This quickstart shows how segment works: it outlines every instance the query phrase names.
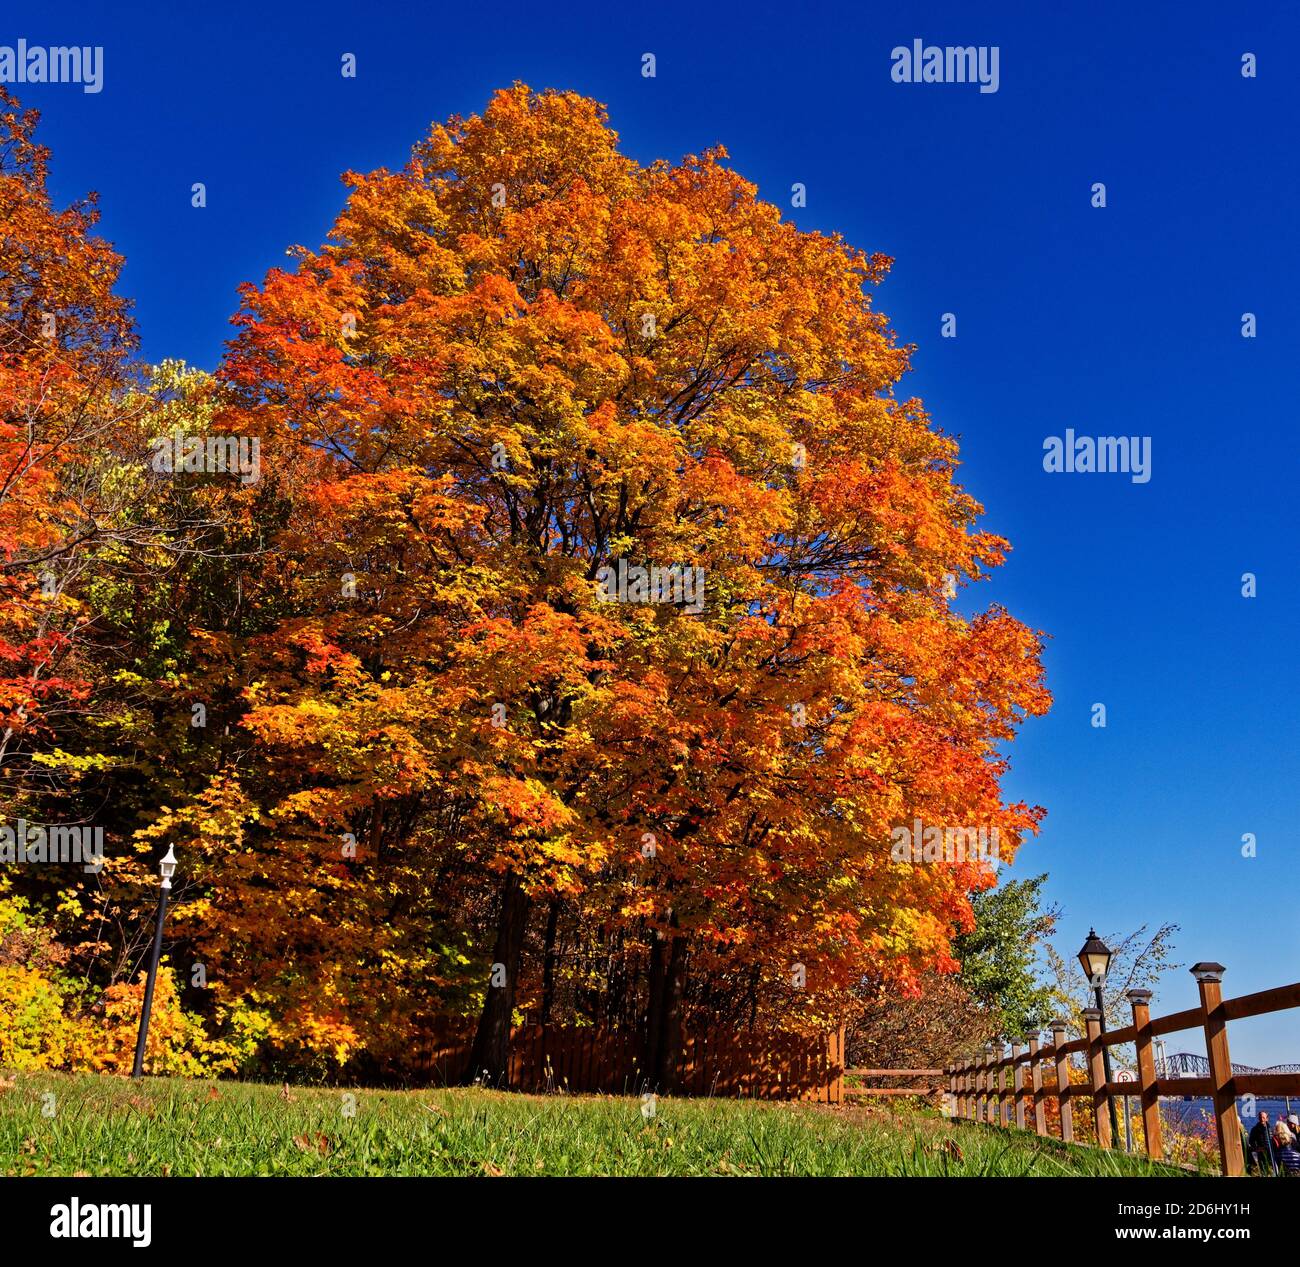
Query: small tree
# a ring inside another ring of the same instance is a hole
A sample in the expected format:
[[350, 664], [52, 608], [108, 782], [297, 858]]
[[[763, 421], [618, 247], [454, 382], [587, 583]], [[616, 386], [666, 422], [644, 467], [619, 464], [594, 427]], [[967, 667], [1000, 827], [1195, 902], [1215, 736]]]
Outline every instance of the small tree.
[[1060, 908], [1038, 909], [1046, 874], [1023, 880], [1014, 880], [973, 896], [971, 903], [975, 919], [975, 929], [954, 941], [954, 953], [961, 962], [960, 981], [977, 1005], [990, 1015], [994, 1033], [1012, 1039], [1043, 1028], [1054, 1012], [1055, 997], [1052, 986], [1043, 980], [1037, 952], [1055, 928]]

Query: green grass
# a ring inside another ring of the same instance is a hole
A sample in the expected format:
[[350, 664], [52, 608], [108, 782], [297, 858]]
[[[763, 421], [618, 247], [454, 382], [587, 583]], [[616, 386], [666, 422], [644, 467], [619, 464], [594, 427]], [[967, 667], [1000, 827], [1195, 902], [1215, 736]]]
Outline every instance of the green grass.
[[748, 1101], [658, 1099], [653, 1120], [644, 1119], [640, 1099], [628, 1097], [518, 1095], [478, 1089], [404, 1091], [355, 1090], [352, 1116], [342, 1091], [235, 1083], [35, 1073], [0, 1076], [0, 1175], [171, 1175], [176, 1176], [313, 1175], [681, 1175], [836, 1175], [1037, 1176], [1181, 1173], [1139, 1160], [967, 1124], [953, 1124], [922, 1107], [847, 1108]]

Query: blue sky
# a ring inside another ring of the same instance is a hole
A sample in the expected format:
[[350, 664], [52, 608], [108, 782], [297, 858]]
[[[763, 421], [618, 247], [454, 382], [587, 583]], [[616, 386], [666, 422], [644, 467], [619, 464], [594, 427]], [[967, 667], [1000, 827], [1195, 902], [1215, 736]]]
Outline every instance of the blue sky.
[[[1296, 76], [1300, 23], [1291, 4], [1147, 6], [1130, 3], [810, 5], [595, 4], [454, 6], [335, 3], [107, 6], [66, 1], [57, 6], [8, 6], [0, 43], [103, 45], [104, 91], [60, 85], [17, 90], [42, 112], [58, 198], [100, 191], [104, 232], [128, 257], [122, 290], [134, 298], [146, 355], [216, 365], [239, 281], [260, 279], [292, 243], [319, 244], [342, 199], [339, 172], [400, 165], [431, 120], [482, 109], [493, 89], [514, 81], [581, 91], [605, 102], [627, 152], [644, 161], [726, 144], [735, 166], [799, 222], [897, 260], [877, 302], [917, 353], [909, 384], [944, 428], [962, 436], [965, 481], [1016, 549], [997, 579], [975, 592], [1050, 634], [1046, 659], [1056, 706], [1014, 745], [1010, 791], [1049, 810], [1042, 836], [1023, 850], [1015, 873], [1051, 872], [1050, 895], [1064, 907], [1059, 945], [1072, 952], [1093, 922], [1104, 933], [1175, 921], [1179, 961], [1220, 960], [1229, 996], [1300, 980], [1298, 624], [1294, 439], [1300, 335]], [[929, 44], [999, 46], [1000, 88], [892, 82], [890, 50], [919, 38]], [[1043, 440], [1065, 433], [1151, 437], [1152, 478], [1044, 472]], [[1232, 1025], [1233, 1057], [1253, 1064], [1300, 1060], [1300, 1020], [1295, 1012]], [[1191, 1005], [1196, 989], [1184, 966], [1160, 983], [1156, 1013]], [[1204, 1050], [1191, 1033], [1170, 1039], [1171, 1050]], [[193, 182], [207, 184], [208, 207], [190, 207]], [[1241, 338], [1242, 313], [1257, 314], [1258, 337]], [[793, 183], [807, 185], [807, 207], [790, 210]], [[941, 315], [956, 314], [957, 338], [940, 338]], [[357, 54], [357, 79], [340, 76], [343, 53]], [[1258, 576], [1258, 597], [1241, 597], [1242, 573]], [[1257, 54], [1258, 78], [1241, 77], [1244, 52]], [[1258, 858], [1240, 857], [1246, 832], [1258, 837]], [[1093, 182], [1106, 183], [1107, 207], [1091, 206]], [[1092, 704], [1106, 704], [1107, 728], [1092, 727]], [[656, 54], [657, 77], [641, 76], [643, 53]]]

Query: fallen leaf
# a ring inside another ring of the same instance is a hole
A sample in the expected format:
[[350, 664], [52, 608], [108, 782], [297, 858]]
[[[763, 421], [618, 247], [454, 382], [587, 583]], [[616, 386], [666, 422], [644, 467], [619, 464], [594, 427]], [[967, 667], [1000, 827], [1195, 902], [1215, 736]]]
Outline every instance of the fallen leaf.
[[944, 1153], [961, 1163], [964, 1159], [964, 1155], [957, 1142], [949, 1137], [939, 1142], [931, 1145], [927, 1151]]

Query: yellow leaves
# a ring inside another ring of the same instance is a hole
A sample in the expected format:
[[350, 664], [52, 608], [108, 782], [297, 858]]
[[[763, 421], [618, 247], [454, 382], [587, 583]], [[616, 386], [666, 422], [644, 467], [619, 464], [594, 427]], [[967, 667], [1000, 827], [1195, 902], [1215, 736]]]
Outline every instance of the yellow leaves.
[[35, 764], [62, 771], [80, 774], [96, 771], [112, 769], [118, 762], [118, 758], [105, 754], [94, 753], [78, 754], [70, 754], [59, 748], [49, 751], [34, 751], [30, 758]]
[[576, 867], [587, 863], [587, 856], [582, 849], [576, 847], [571, 837], [565, 835], [547, 839], [541, 843], [541, 855], [552, 862], [565, 864]]
[[557, 851], [556, 856], [563, 851], [563, 846], [549, 835], [574, 820], [574, 813], [560, 801], [553, 790], [537, 779], [523, 779], [495, 776], [484, 781], [485, 806], [504, 820], [513, 834], [548, 837], [548, 844]]

